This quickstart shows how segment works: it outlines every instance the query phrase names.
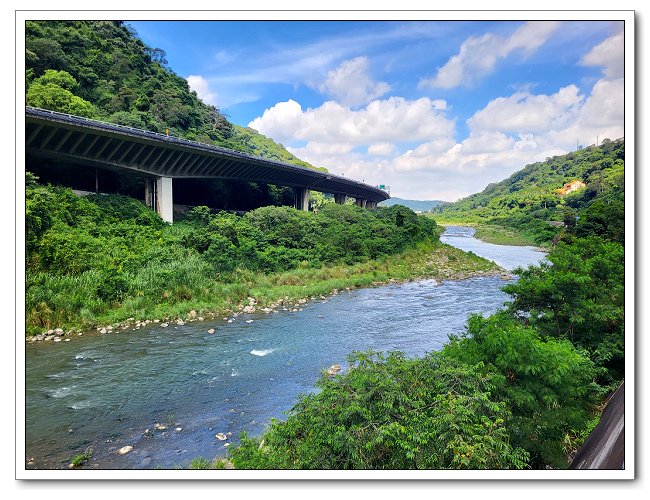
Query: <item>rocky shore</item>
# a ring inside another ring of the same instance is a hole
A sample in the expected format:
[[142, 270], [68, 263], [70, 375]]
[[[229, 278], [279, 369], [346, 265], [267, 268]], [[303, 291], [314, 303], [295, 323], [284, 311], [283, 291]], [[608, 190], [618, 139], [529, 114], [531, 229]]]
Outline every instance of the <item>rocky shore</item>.
[[[122, 322], [99, 326], [90, 331], [82, 331], [78, 329], [70, 329], [66, 331], [62, 328], [50, 329], [41, 333], [26, 338], [27, 342], [69, 342], [74, 338], [81, 337], [85, 334], [109, 334], [130, 331], [136, 331], [142, 328], [158, 324], [162, 329], [171, 326], [181, 326], [187, 323], [220, 320], [231, 323], [244, 314], [270, 314], [284, 312], [295, 313], [303, 310], [303, 306], [310, 301], [326, 301], [328, 296], [333, 296], [345, 291], [349, 291], [359, 287], [353, 286], [339, 290], [335, 288], [328, 295], [310, 296], [291, 300], [288, 296], [267, 304], [261, 303], [254, 297], [247, 297], [246, 301], [239, 304], [228, 312], [197, 311], [192, 309], [183, 317], [167, 317], [156, 319], [145, 319], [137, 320], [131, 317]], [[460, 271], [449, 269], [438, 269], [435, 276], [419, 276], [401, 280], [393, 279], [372, 282], [369, 286], [379, 286], [417, 281], [427, 279], [434, 279], [440, 284], [446, 280], [461, 280], [478, 277], [500, 276], [502, 280], [512, 279], [512, 275], [502, 268], [497, 268], [484, 271]], [[218, 329], [212, 326], [205, 331], [209, 334], [215, 334]]]

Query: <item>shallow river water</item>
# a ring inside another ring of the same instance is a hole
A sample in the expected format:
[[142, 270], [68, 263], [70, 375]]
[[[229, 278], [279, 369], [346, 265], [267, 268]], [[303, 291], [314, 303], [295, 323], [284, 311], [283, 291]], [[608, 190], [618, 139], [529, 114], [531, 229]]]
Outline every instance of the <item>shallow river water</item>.
[[[122, 469], [186, 467], [193, 458], [224, 455], [227, 443], [236, 443], [240, 431], [258, 435], [271, 418], [283, 418], [301, 393], [311, 392], [321, 371], [338, 362], [346, 369], [346, 356], [354, 350], [401, 351], [413, 357], [441, 348], [451, 334], [462, 332], [469, 313], [489, 314], [501, 307], [508, 297], [500, 289], [504, 282], [498, 277], [485, 277], [439, 283], [430, 280], [355, 290], [307, 302], [301, 311], [240, 315], [233, 322], [205, 321], [163, 328], [157, 323], [136, 331], [121, 331], [109, 334], [87, 334], [64, 343], [39, 342], [26, 344], [26, 459], [33, 459], [28, 468], [49, 469], [66, 468], [72, 457], [90, 447], [93, 453], [89, 468]], [[441, 241], [488, 258], [509, 269], [538, 262], [545, 255], [532, 248], [489, 245], [473, 238], [471, 228], [449, 227]], [[115, 452], [124, 446], [134, 446], [131, 452], [120, 456]], [[217, 432], [226, 435], [226, 441], [215, 438]], [[208, 328], [215, 328], [216, 334], [207, 334]]]

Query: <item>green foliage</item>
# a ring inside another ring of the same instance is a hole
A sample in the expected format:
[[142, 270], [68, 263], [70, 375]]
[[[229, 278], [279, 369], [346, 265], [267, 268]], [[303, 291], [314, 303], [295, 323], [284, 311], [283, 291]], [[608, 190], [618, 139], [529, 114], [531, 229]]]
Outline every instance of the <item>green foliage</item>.
[[566, 340], [542, 339], [536, 329], [522, 325], [511, 318], [507, 313], [501, 312], [486, 319], [478, 315], [471, 316], [466, 334], [451, 341], [443, 350], [444, 355], [475, 366], [482, 365], [497, 373], [493, 396], [508, 402], [512, 413], [512, 418], [508, 426], [512, 445], [526, 449], [531, 454], [531, 465], [537, 468], [549, 464], [556, 468], [564, 468], [568, 465], [562, 446], [565, 435], [573, 429], [582, 428], [589, 421], [597, 387], [593, 382], [594, 371], [591, 361], [579, 352]]
[[26, 103], [31, 106], [48, 109], [65, 113], [92, 118], [96, 115], [95, 108], [91, 103], [80, 97], [74, 95], [72, 91], [76, 89], [77, 83], [71, 75], [65, 71], [47, 70], [44, 75], [34, 80], [27, 91], [26, 99]]
[[202, 457], [199, 457], [192, 460], [190, 464], [189, 469], [194, 470], [201, 470], [216, 469], [215, 464], [209, 460]]
[[[581, 236], [596, 234], [612, 240], [622, 242], [624, 175], [624, 139], [603, 141], [601, 146], [592, 146], [567, 154], [529, 165], [499, 183], [490, 184], [480, 193], [472, 195], [457, 202], [434, 209], [433, 217], [448, 222], [475, 223], [501, 226], [517, 230], [523, 237], [537, 245], [547, 244], [561, 231], [548, 222], [563, 221], [569, 230]], [[564, 195], [555, 192], [566, 183], [578, 179], [586, 184], [586, 188]]]
[[[407, 209], [383, 209], [372, 212], [357, 207], [329, 204], [317, 213], [302, 212], [288, 207], [265, 207], [240, 215], [224, 212], [213, 213], [206, 207], [197, 207], [188, 213], [185, 221], [170, 225], [163, 222], [157, 214], [139, 201], [122, 195], [94, 195], [79, 197], [67, 188], [38, 185], [36, 176], [29, 174], [26, 180], [26, 262], [27, 270], [26, 317], [28, 331], [72, 324], [90, 326], [99, 318], [118, 308], [129, 317], [131, 310], [154, 310], [157, 306], [171, 308], [188, 301], [209, 301], [220, 305], [245, 298], [249, 292], [244, 284], [251, 280], [245, 273], [290, 272], [348, 263], [361, 264], [372, 258], [389, 256], [424, 243], [431, 244], [436, 238], [439, 229], [432, 220], [416, 216]], [[345, 253], [336, 247], [342, 234], [349, 239]], [[286, 280], [304, 279], [293, 275]]]
[[83, 466], [86, 462], [90, 460], [92, 456], [92, 448], [87, 448], [84, 452], [76, 455], [71, 459], [71, 464], [70, 464], [72, 468], [77, 468]]
[[317, 384], [321, 392], [303, 396], [290, 412], [286, 422], [274, 420], [262, 438], [250, 438], [243, 434], [240, 445], [229, 450], [229, 456], [236, 468], [341, 469], [474, 469], [523, 468], [527, 466], [528, 455], [524, 450], [510, 446], [507, 428], [510, 415], [506, 404], [491, 397], [495, 385], [494, 376], [484, 370], [460, 363], [434, 353], [420, 359], [408, 359], [399, 353], [382, 354], [357, 352], [349, 357], [350, 368], [347, 373], [332, 379], [324, 375]]
[[548, 262], [542, 262], [539, 266], [518, 270], [520, 278], [516, 283], [505, 286], [503, 290], [514, 297], [509, 309], [512, 313], [537, 329], [545, 336], [571, 340], [579, 348], [586, 349], [597, 366], [601, 368], [600, 382], [609, 382], [622, 378], [624, 365], [624, 247], [618, 243], [607, 242], [593, 236], [588, 238], [578, 238], [571, 242], [560, 242], [548, 256]]

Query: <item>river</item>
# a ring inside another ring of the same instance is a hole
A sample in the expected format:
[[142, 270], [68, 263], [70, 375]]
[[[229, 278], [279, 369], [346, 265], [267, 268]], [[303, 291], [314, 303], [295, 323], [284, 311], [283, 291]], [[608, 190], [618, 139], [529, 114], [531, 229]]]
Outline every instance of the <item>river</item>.
[[[86, 467], [104, 469], [186, 468], [192, 459], [200, 456], [211, 459], [226, 452], [226, 444], [235, 443], [241, 431], [259, 435], [271, 418], [284, 418], [284, 412], [291, 408], [300, 393], [311, 392], [320, 373], [336, 362], [346, 369], [346, 356], [354, 350], [401, 351], [413, 357], [441, 348], [451, 334], [462, 332], [469, 313], [494, 313], [507, 299], [500, 277], [484, 277], [439, 283], [429, 280], [354, 290], [307, 302], [299, 312], [239, 315], [234, 322], [206, 321], [165, 328], [155, 323], [139, 330], [103, 334], [95, 333], [73, 338], [70, 342], [39, 342], [26, 344], [26, 453], [30, 469], [65, 469], [74, 455], [92, 447], [92, 459]], [[508, 269], [535, 263], [545, 256], [533, 248], [492, 245], [473, 238], [473, 229], [451, 226], [441, 238], [443, 242], [491, 259]], [[126, 445], [134, 449], [123, 456], [115, 452]], [[219, 432], [228, 439], [216, 439]], [[207, 334], [212, 327], [217, 333]]]

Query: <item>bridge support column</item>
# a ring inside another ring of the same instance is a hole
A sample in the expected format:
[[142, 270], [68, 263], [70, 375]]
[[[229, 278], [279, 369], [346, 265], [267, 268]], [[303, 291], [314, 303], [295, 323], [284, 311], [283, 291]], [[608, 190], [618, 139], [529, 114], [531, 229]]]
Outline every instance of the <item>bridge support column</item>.
[[363, 208], [366, 208], [367, 200], [366, 198], [356, 198], [356, 205]]
[[172, 181], [172, 177], [158, 177], [156, 180], [155, 192], [156, 208], [157, 213], [159, 214], [164, 221], [172, 223], [173, 221], [173, 202]]
[[306, 188], [294, 188], [294, 192], [295, 208], [299, 210], [305, 211], [309, 211], [309, 190]]
[[155, 194], [155, 188], [156, 184], [153, 179], [149, 178], [144, 179], [145, 184], [144, 189], [144, 197], [146, 206], [152, 209], [156, 209]]
[[377, 207], [377, 203], [376, 201], [372, 201], [368, 200], [366, 203], [366, 208], [369, 209], [376, 209]]
[[334, 196], [335, 202], [336, 204], [343, 205], [346, 203], [347, 199], [347, 195], [343, 194], [335, 194]]

